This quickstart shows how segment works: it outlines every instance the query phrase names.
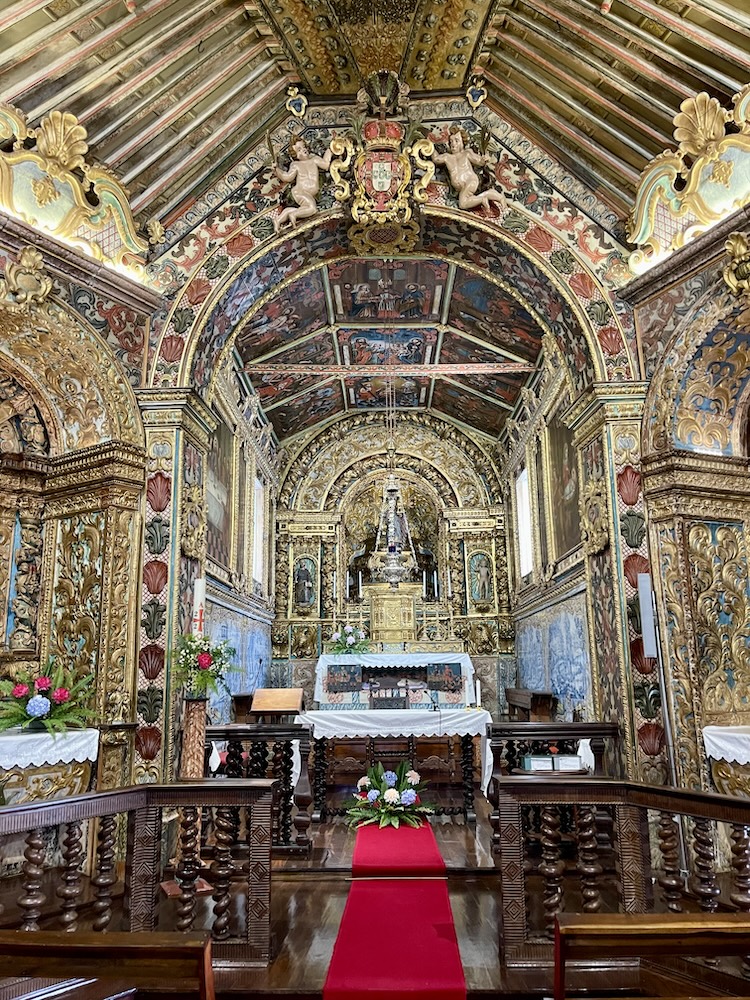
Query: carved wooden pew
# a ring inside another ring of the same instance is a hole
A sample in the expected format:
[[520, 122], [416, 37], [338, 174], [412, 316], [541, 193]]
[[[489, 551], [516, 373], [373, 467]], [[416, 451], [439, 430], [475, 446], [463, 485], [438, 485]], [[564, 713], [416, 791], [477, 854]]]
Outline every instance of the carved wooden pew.
[[555, 919], [554, 954], [554, 1000], [564, 1000], [566, 962], [586, 959], [635, 958], [673, 956], [709, 957], [723, 955], [744, 955], [747, 951], [750, 938], [750, 915], [737, 913], [724, 915], [710, 914], [649, 914], [639, 913], [611, 914], [592, 913], [588, 914], [559, 914]]
[[200, 1000], [216, 1000], [211, 954], [211, 940], [208, 934], [143, 933], [127, 932], [88, 933], [4, 931], [0, 933], [0, 977], [21, 976], [69, 979], [72, 972], [77, 976], [90, 976], [97, 979], [113, 979], [127, 985], [167, 991], [170, 987], [197, 990]]

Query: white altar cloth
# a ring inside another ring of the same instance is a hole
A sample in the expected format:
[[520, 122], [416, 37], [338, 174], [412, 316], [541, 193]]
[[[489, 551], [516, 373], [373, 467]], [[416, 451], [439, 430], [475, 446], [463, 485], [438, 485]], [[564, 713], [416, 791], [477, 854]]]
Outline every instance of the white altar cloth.
[[[390, 653], [374, 654], [361, 653], [351, 654], [324, 654], [319, 657], [316, 666], [316, 675], [313, 699], [320, 704], [325, 698], [323, 683], [329, 665], [338, 664], [360, 663], [365, 666], [385, 668], [389, 666], [410, 666], [417, 667], [425, 665], [447, 663], [451, 664], [460, 663], [463, 683], [469, 682], [471, 692], [474, 693], [474, 668], [470, 657], [467, 653], [453, 652], [436, 652], [428, 653], [388, 654]], [[395, 710], [401, 712], [407, 710]]]
[[[402, 710], [310, 711], [297, 716], [294, 721], [309, 726], [314, 739], [329, 738], [356, 738], [374, 736], [420, 736], [477, 735], [481, 736], [482, 793], [486, 794], [492, 774], [493, 765], [488, 743], [487, 726], [492, 720], [490, 713], [482, 709]], [[451, 662], [456, 662], [456, 654], [452, 654]]]
[[96, 761], [98, 756], [99, 740], [99, 729], [71, 729], [59, 734], [51, 735], [46, 732], [35, 732], [8, 730], [0, 733], [0, 769], [9, 770], [31, 766], [38, 767], [63, 763]]
[[750, 726], [718, 726], [714, 725], [702, 728], [706, 755], [716, 760], [722, 760], [742, 764], [750, 764]]

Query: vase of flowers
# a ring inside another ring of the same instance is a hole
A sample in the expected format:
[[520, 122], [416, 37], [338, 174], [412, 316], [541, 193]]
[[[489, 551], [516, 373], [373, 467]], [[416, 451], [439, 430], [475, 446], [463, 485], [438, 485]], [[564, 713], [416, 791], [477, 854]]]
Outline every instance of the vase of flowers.
[[334, 631], [330, 637], [330, 652], [335, 655], [355, 653], [366, 653], [369, 649], [369, 641], [366, 631], [361, 628], [356, 628], [348, 624], [341, 629]]
[[211, 694], [222, 690], [230, 693], [225, 680], [227, 674], [237, 669], [232, 662], [237, 651], [225, 641], [214, 643], [208, 635], [187, 634], [179, 637], [175, 662], [174, 677], [177, 683], [183, 685], [186, 699], [205, 699]]
[[51, 657], [40, 675], [36, 677], [27, 672], [19, 672], [13, 680], [7, 679], [0, 680], [0, 731], [16, 727], [26, 730], [45, 731], [52, 735], [70, 728], [84, 728], [95, 713], [87, 705], [92, 692], [93, 674], [77, 677], [61, 664], [56, 665]]
[[416, 771], [409, 767], [408, 762], [402, 761], [395, 771], [385, 769], [381, 763], [368, 770], [367, 774], [359, 779], [354, 797], [355, 802], [346, 809], [350, 826], [377, 824], [381, 828], [389, 826], [398, 828], [402, 823], [415, 828], [421, 826], [434, 809], [421, 801], [421, 792], [426, 786]]

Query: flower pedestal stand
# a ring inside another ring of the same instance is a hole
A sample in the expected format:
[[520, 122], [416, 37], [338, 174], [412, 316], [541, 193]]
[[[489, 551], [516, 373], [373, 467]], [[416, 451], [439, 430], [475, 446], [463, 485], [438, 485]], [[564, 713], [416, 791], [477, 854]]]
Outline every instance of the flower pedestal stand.
[[186, 698], [184, 704], [183, 738], [180, 765], [180, 778], [204, 778], [205, 745], [207, 710], [207, 697]]

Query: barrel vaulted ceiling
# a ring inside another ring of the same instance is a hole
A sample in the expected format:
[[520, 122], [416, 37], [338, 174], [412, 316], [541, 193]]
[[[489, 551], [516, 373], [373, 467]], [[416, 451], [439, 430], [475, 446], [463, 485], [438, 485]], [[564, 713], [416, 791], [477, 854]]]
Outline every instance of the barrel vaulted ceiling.
[[631, 205], [639, 173], [649, 159], [671, 144], [672, 118], [684, 98], [703, 88], [724, 103], [750, 78], [750, 10], [745, 0], [256, 0], [4, 0], [0, 5], [0, 96], [24, 111], [32, 123], [54, 108], [73, 111], [88, 130], [92, 154], [126, 182], [137, 215], [169, 221], [282, 117], [286, 85], [298, 80], [313, 98], [324, 102], [351, 98], [368, 72], [382, 65], [399, 73], [415, 95], [462, 94], [474, 68], [484, 68], [491, 108], [556, 157], [624, 218]]

